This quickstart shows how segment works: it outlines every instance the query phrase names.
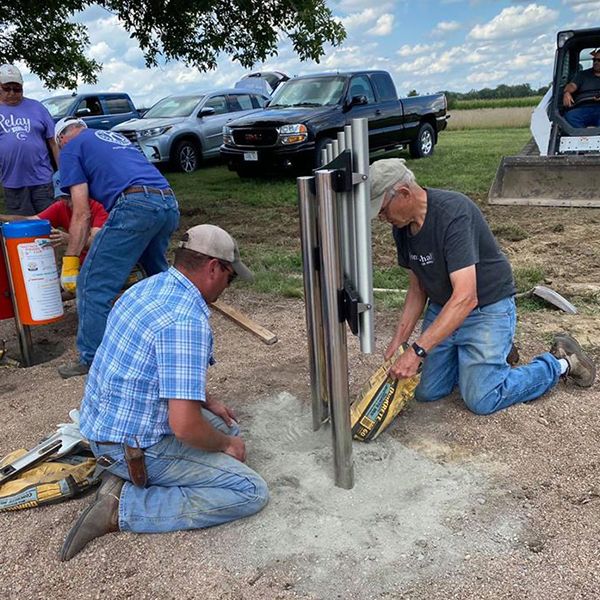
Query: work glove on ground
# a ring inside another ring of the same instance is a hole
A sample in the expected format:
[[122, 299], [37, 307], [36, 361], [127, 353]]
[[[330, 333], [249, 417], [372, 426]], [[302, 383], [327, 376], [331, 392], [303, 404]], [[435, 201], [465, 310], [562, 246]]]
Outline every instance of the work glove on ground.
[[76, 282], [80, 267], [80, 259], [76, 256], [64, 256], [63, 258], [61, 276], [61, 285], [64, 291], [75, 293], [76, 287]]

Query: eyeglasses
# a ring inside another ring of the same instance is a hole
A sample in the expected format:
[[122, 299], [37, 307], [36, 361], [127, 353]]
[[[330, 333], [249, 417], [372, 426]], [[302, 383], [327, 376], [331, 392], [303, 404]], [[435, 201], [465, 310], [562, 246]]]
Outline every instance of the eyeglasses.
[[224, 261], [218, 260], [219, 264], [222, 270], [228, 273], [228, 285], [231, 285], [236, 278], [237, 274], [233, 268], [232, 264]]
[[384, 195], [383, 201], [380, 209], [378, 213], [378, 217], [384, 216], [391, 203], [394, 198], [395, 193], [394, 190], [394, 186], [390, 187]]
[[2, 84], [1, 87], [4, 92], [8, 93], [12, 92], [13, 93], [18, 94], [23, 92], [23, 88], [21, 85], [15, 84], [14, 85], [8, 84]]

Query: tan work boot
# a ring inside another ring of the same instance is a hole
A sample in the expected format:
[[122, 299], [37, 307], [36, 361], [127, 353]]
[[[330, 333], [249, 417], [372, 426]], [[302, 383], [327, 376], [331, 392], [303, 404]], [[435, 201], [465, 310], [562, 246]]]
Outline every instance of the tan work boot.
[[112, 494], [113, 496], [120, 497], [121, 490], [125, 481], [105, 470], [100, 477], [101, 481], [101, 484], [98, 489], [95, 496], [95, 500], [99, 500], [103, 495]]
[[68, 534], [60, 553], [60, 561], [67, 561], [81, 551], [91, 540], [111, 532], [119, 531], [118, 520], [118, 513], [119, 499], [123, 481], [119, 487], [113, 480], [106, 482], [111, 491], [104, 490], [101, 496], [99, 489], [95, 500], [80, 516]]
[[585, 353], [576, 339], [567, 334], [562, 333], [556, 335], [550, 351], [557, 359], [565, 359], [568, 364], [567, 372], [564, 374], [565, 378], [573, 380], [574, 383], [582, 387], [589, 387], [593, 385], [596, 374], [596, 368], [590, 356]]

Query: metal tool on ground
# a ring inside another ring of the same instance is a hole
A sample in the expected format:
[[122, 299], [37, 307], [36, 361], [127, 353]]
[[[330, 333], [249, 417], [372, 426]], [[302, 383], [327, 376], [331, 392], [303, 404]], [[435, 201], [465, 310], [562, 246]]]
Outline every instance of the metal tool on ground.
[[515, 296], [518, 298], [531, 297], [535, 296], [542, 299], [568, 314], [577, 314], [577, 310], [576, 307], [557, 292], [545, 286], [538, 285], [526, 292], [520, 293]]
[[0, 484], [4, 483], [18, 474], [50, 456], [57, 458], [63, 456], [71, 451], [78, 445], [87, 442], [82, 436], [79, 429], [79, 410], [73, 409], [69, 413], [72, 422], [60, 424], [56, 432], [24, 455], [12, 462], [3, 466], [0, 470]]
[[519, 155], [503, 158], [489, 193], [489, 204], [546, 206], [553, 207], [581, 207], [600, 208], [600, 127], [575, 128], [566, 119], [567, 108], [563, 104], [564, 88], [580, 70], [592, 67], [592, 54], [600, 45], [600, 28], [589, 29], [561, 31], [557, 35], [553, 82], [550, 88], [532, 114], [531, 125], [532, 140], [525, 146]]
[[217, 300], [210, 305], [219, 312], [247, 331], [248, 331], [256, 336], [267, 345], [271, 345], [279, 341], [276, 335], [264, 327], [258, 324], [242, 312], [219, 300]]

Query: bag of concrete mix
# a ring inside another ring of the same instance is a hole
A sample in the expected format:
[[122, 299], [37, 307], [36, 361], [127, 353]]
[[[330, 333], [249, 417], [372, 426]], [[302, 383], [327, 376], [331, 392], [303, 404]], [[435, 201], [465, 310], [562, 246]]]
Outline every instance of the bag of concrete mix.
[[353, 438], [357, 440], [367, 442], [377, 438], [380, 433], [385, 430], [394, 419], [414, 396], [414, 392], [420, 380], [420, 373], [408, 379], [395, 380], [387, 374], [393, 364], [408, 346], [404, 343], [390, 359], [384, 362], [362, 387], [356, 399], [351, 406], [351, 423]]

